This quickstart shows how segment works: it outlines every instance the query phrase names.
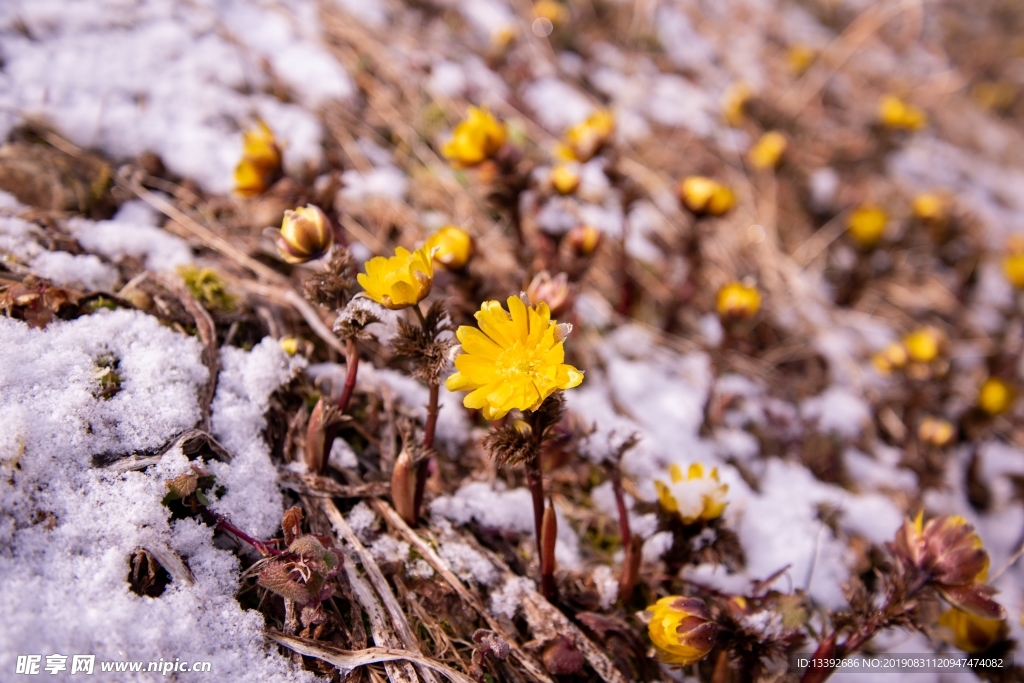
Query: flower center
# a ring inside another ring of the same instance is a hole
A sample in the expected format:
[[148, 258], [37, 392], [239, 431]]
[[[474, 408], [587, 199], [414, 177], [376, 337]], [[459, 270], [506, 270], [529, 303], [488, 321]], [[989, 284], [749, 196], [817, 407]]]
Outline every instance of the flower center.
[[498, 374], [506, 378], [513, 378], [527, 376], [532, 377], [535, 373], [536, 369], [540, 362], [529, 349], [525, 348], [518, 340], [513, 346], [503, 351], [496, 361], [496, 369]]

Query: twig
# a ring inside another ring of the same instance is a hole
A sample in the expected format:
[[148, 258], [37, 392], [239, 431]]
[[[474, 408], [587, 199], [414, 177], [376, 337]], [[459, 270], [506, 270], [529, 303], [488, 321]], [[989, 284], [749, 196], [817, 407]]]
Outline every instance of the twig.
[[301, 494], [317, 497], [348, 498], [369, 498], [388, 495], [390, 485], [386, 482], [373, 482], [355, 485], [344, 485], [328, 477], [306, 474], [300, 474], [293, 472], [282, 470], [279, 473], [279, 480], [282, 485]]
[[368, 648], [357, 651], [347, 651], [329, 646], [321, 642], [284, 634], [277, 631], [269, 630], [266, 633], [268, 637], [276, 642], [304, 655], [320, 659], [336, 666], [343, 671], [372, 664], [406, 660], [438, 672], [457, 683], [475, 683], [471, 678], [440, 663], [420, 655], [407, 651], [388, 648]]
[[202, 416], [199, 428], [206, 432], [210, 431], [211, 412], [210, 407], [215, 394], [220, 366], [215, 326], [212, 318], [202, 305], [193, 298], [184, 286], [167, 278], [158, 278], [160, 283], [177, 297], [188, 312], [195, 319], [197, 329], [204, 346], [202, 357], [209, 374], [199, 401]]

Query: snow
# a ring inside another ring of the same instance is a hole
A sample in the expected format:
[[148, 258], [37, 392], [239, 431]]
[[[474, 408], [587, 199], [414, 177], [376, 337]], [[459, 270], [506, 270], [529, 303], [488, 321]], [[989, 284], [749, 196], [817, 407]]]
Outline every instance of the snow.
[[[240, 563], [232, 551], [214, 547], [211, 528], [190, 519], [171, 521], [162, 500], [167, 490], [163, 482], [187, 470], [189, 462], [178, 448], [167, 452], [154, 468], [115, 474], [93, 465], [93, 456], [122, 456], [159, 449], [200, 419], [196, 395], [208, 377], [199, 343], [160, 324], [156, 319], [138, 312], [101, 310], [92, 315], [35, 329], [9, 318], [0, 318], [0, 407], [6, 416], [0, 427], [0, 576], [0, 610], [0, 670], [13, 671], [16, 654], [95, 654], [98, 660], [164, 660], [209, 661], [222, 680], [249, 680], [253, 677], [285, 681], [312, 681], [312, 675], [296, 671], [291, 663], [263, 645], [263, 618], [258, 612], [242, 610], [235, 598]], [[242, 526], [266, 534], [282, 511], [280, 495], [268, 499], [267, 491], [277, 491], [275, 473], [265, 453], [252, 453], [252, 445], [231, 437], [240, 427], [231, 424], [218, 432], [237, 456], [230, 464], [216, 463], [218, 481], [230, 489], [219, 505]], [[140, 597], [128, 590], [128, 557], [138, 546], [176, 553], [188, 563], [195, 583], [172, 581], [159, 598]], [[235, 405], [259, 411], [272, 378], [260, 377], [241, 355], [227, 361], [217, 405], [226, 405], [224, 385], [240, 380], [249, 390], [233, 397]], [[95, 360], [103, 354], [117, 357], [122, 389], [108, 400], [96, 399]], [[245, 427], [258, 439], [262, 412]]]

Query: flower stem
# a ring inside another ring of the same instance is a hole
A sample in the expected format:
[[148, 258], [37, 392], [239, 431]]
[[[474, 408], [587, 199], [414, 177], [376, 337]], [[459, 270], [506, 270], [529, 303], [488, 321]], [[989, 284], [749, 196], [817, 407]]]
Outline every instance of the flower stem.
[[610, 469], [610, 477], [616, 502], [619, 518], [621, 540], [623, 548], [627, 548], [631, 542], [631, 532], [628, 515], [625, 503], [624, 495], [621, 478], [621, 473], [617, 466]]
[[199, 508], [203, 517], [209, 522], [213, 523], [216, 528], [222, 531], [229, 533], [254, 548], [264, 556], [274, 556], [281, 555], [282, 551], [270, 547], [264, 542], [250, 536], [234, 525], [224, 516], [212, 512], [203, 505]]
[[346, 358], [347, 370], [346, 377], [342, 392], [338, 402], [339, 411], [344, 412], [347, 408], [352, 396], [356, 382], [359, 360], [358, 350], [356, 344], [355, 339], [350, 337], [346, 341]]
[[[439, 410], [439, 383], [435, 382], [429, 384], [429, 395], [426, 420], [424, 427], [423, 445], [424, 449], [428, 454], [432, 452]], [[428, 456], [418, 464], [412, 523], [413, 527], [418, 523], [419, 515], [425, 492], [425, 486], [428, 475], [429, 464], [432, 456]], [[427, 322], [418, 304], [411, 307], [418, 318], [424, 334], [429, 336], [431, 332], [427, 327]]]
[[535, 534], [539, 565], [542, 572], [541, 583], [542, 593], [546, 599], [553, 600], [555, 596], [553, 577], [546, 578], [544, 572], [545, 567], [543, 530], [544, 508], [544, 495], [542, 465], [542, 451], [541, 447], [543, 436], [540, 422], [535, 411], [531, 416], [531, 428], [534, 439], [532, 453], [526, 462], [528, 486], [531, 492], [534, 512]]

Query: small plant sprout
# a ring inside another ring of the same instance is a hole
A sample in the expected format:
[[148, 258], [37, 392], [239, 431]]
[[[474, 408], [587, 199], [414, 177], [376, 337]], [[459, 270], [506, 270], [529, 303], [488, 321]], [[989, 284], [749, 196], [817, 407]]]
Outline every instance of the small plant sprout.
[[704, 658], [714, 646], [717, 639], [719, 629], [702, 599], [677, 596], [669, 596], [660, 599], [646, 609], [650, 619], [648, 623], [648, 634], [656, 649], [658, 660], [671, 666], [682, 667], [692, 665]]
[[238, 196], [250, 198], [261, 194], [282, 175], [282, 159], [280, 149], [270, 128], [263, 121], [258, 120], [254, 128], [243, 133], [243, 150], [242, 157], [234, 170], [235, 192]]
[[763, 134], [751, 148], [748, 154], [748, 160], [755, 169], [763, 170], [776, 167], [779, 163], [787, 147], [787, 139], [781, 132], [771, 131]]
[[944, 227], [949, 218], [950, 203], [947, 197], [938, 193], [923, 193], [916, 196], [912, 202], [912, 214], [916, 219], [927, 226], [939, 228]]
[[592, 255], [596, 250], [600, 243], [601, 237], [601, 232], [596, 228], [590, 225], [583, 225], [572, 228], [567, 237], [570, 247], [575, 255], [581, 257], [586, 257]]
[[[560, 421], [563, 410], [563, 401], [559, 393], [577, 386], [583, 381], [583, 372], [564, 362], [564, 341], [572, 327], [552, 321], [549, 306], [543, 302], [532, 304], [524, 295], [508, 297], [506, 311], [498, 301], [485, 301], [475, 316], [480, 327], [460, 326], [455, 334], [461, 346], [455, 360], [456, 372], [447, 379], [446, 386], [450, 391], [468, 391], [463, 404], [468, 408], [481, 410], [483, 417], [491, 421], [499, 420], [515, 409], [524, 413], [522, 424], [505, 426], [494, 430], [485, 438], [484, 445], [499, 464], [526, 462], [527, 477], [533, 500], [536, 537], [542, 570], [553, 568], [553, 563], [544, 563], [542, 521], [544, 513], [544, 495], [541, 462], [542, 445], [548, 430]], [[553, 580], [541, 578], [546, 596], [553, 599]]]
[[877, 206], [871, 205], [865, 205], [857, 208], [850, 213], [847, 219], [848, 233], [858, 247], [866, 250], [874, 248], [881, 240], [888, 224], [888, 217], [884, 210]]
[[895, 370], [903, 369], [907, 364], [908, 360], [907, 350], [902, 342], [892, 342], [882, 350], [875, 353], [872, 357], [872, 362], [877, 371], [883, 375], [889, 375]]
[[281, 227], [276, 240], [278, 252], [282, 259], [291, 264], [298, 264], [321, 258], [329, 252], [334, 243], [334, 233], [330, 222], [322, 210], [312, 204], [292, 210], [285, 211]]
[[693, 463], [687, 469], [685, 476], [679, 465], [673, 464], [669, 466], [669, 483], [656, 479], [654, 483], [660, 505], [667, 512], [675, 515], [685, 524], [691, 524], [702, 521], [706, 522], [716, 519], [722, 515], [728, 503], [725, 499], [728, 489], [728, 485], [720, 483], [717, 467], [706, 471], [703, 463]]
[[894, 95], [886, 95], [879, 101], [878, 110], [878, 120], [885, 127], [891, 129], [899, 129], [913, 131], [921, 130], [928, 126], [928, 116], [923, 110], [902, 100]]
[[724, 285], [719, 289], [716, 299], [716, 307], [720, 317], [729, 320], [742, 320], [751, 318], [759, 311], [761, 304], [761, 295], [755, 286], [738, 281], [734, 281]]
[[432, 251], [434, 261], [449, 270], [458, 270], [465, 267], [473, 255], [474, 249], [473, 239], [465, 230], [453, 225], [446, 225], [428, 238], [424, 246], [428, 251]]
[[216, 271], [210, 268], [201, 268], [191, 265], [178, 266], [177, 272], [182, 279], [190, 295], [205, 308], [211, 311], [223, 313], [232, 311], [236, 305], [236, 298], [228, 291], [226, 282]]
[[476, 166], [487, 159], [493, 157], [506, 142], [507, 133], [505, 124], [494, 117], [487, 109], [470, 106], [466, 118], [456, 126], [451, 139], [442, 146], [442, 154], [457, 166], [466, 167]]
[[527, 287], [526, 294], [531, 303], [543, 302], [547, 304], [552, 316], [558, 316], [567, 311], [572, 306], [573, 293], [566, 273], [560, 273], [553, 277], [545, 270], [538, 273], [531, 281]]
[[684, 179], [679, 186], [679, 196], [685, 207], [698, 216], [721, 216], [728, 212], [735, 204], [735, 196], [732, 190], [720, 182], [704, 176], [691, 176]]
[[997, 377], [989, 377], [982, 384], [978, 391], [977, 404], [982, 411], [990, 416], [997, 416], [1007, 412], [1012, 405], [1016, 397], [1013, 388], [1005, 381]]
[[550, 173], [550, 181], [553, 188], [561, 195], [569, 195], [576, 191], [580, 183], [580, 177], [578, 168], [574, 164], [568, 163], [563, 163], [555, 166]]

